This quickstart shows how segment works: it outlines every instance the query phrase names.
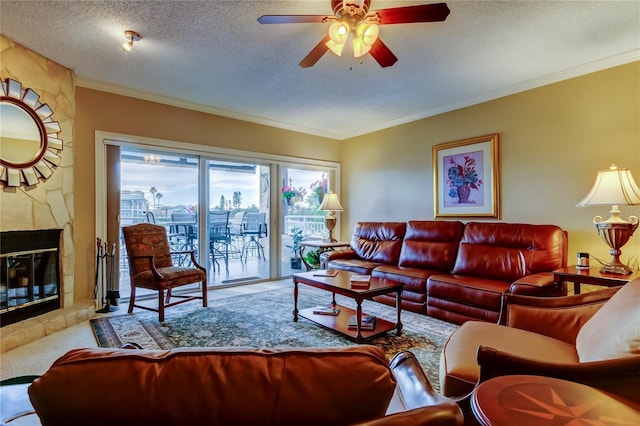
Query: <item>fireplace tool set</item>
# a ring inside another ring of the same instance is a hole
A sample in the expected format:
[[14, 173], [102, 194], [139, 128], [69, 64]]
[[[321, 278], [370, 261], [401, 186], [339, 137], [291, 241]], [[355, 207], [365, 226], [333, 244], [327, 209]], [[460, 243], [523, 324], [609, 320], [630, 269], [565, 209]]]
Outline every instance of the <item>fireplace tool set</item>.
[[116, 282], [116, 243], [112, 244], [110, 250], [108, 242], [103, 243], [101, 239], [97, 237], [96, 268], [96, 275], [94, 291], [94, 298], [97, 298], [97, 294], [100, 283], [103, 290], [104, 302], [104, 307], [96, 311], [96, 313], [104, 313], [113, 312], [119, 309], [117, 306], [120, 297], [119, 290], [115, 288]]

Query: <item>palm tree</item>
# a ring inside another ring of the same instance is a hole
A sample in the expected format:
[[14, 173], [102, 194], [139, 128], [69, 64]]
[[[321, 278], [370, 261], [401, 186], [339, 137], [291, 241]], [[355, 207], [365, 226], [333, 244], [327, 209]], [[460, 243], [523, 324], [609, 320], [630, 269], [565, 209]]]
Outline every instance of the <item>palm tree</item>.
[[150, 194], [151, 192], [153, 203], [153, 210], [155, 210], [156, 204], [155, 194], [157, 193], [157, 189], [155, 187], [151, 187], [149, 190]]
[[160, 199], [162, 198], [163, 194], [158, 192], [158, 193], [155, 194], [155, 197], [158, 201], [158, 206], [160, 206]]

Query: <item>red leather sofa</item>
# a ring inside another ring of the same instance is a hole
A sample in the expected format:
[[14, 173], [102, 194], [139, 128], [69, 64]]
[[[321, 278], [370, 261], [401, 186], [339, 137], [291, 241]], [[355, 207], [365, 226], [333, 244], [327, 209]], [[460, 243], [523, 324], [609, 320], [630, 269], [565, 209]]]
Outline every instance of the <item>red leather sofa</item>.
[[[566, 284], [554, 284], [552, 270], [567, 266], [567, 232], [557, 226], [494, 222], [428, 221], [409, 221], [405, 222], [360, 222], [356, 224], [348, 250], [324, 252], [320, 258], [322, 268], [347, 270], [360, 274], [370, 274], [375, 277], [391, 279], [405, 284], [402, 302], [403, 308], [458, 324], [471, 320], [477, 320], [498, 323], [502, 296], [506, 293], [536, 296], [561, 296], [567, 294]], [[374, 300], [395, 306], [395, 297], [381, 296]]]

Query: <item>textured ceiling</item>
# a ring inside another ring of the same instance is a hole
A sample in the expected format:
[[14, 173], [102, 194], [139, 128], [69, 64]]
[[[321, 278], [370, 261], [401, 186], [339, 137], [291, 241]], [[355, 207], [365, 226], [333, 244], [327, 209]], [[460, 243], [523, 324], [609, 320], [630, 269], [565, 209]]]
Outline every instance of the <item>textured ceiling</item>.
[[[367, 54], [363, 62], [326, 53], [313, 68], [302, 69], [297, 64], [325, 36], [329, 24], [300, 24], [260, 25], [255, 19], [264, 14], [308, 14], [331, 15], [330, 1], [14, 1], [0, 0], [0, 32], [11, 39], [75, 72], [79, 85], [179, 105], [231, 117], [337, 139], [345, 139], [601, 69], [640, 59], [640, 1], [447, 1], [451, 13], [445, 22], [390, 25], [380, 27], [380, 37], [399, 59], [392, 67], [382, 68]], [[129, 54], [120, 48], [126, 28], [141, 32], [142, 39]], [[396, 1], [372, 0], [371, 10], [429, 3], [425, 1]]]

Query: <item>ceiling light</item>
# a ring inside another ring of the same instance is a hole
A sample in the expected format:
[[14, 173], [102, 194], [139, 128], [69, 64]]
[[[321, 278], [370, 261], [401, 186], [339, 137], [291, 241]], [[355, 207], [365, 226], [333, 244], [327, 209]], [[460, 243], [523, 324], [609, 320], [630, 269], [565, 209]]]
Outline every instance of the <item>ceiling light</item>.
[[327, 47], [338, 56], [341, 56], [342, 51], [350, 33], [349, 28], [346, 23], [340, 22], [335, 22], [330, 26], [329, 31], [330, 40], [326, 44]]
[[378, 38], [379, 30], [378, 25], [363, 22], [358, 25], [356, 32], [356, 37], [354, 37], [353, 42], [354, 57], [358, 57], [362, 56], [370, 51], [372, 46]]
[[127, 41], [122, 44], [122, 48], [126, 51], [128, 52], [132, 49], [134, 41], [139, 41], [141, 38], [140, 34], [134, 31], [130, 30], [125, 30], [124, 35], [127, 40]]
[[326, 44], [329, 49], [338, 56], [340, 57], [347, 42], [351, 41], [353, 48], [353, 56], [357, 58], [362, 56], [369, 52], [378, 38], [379, 30], [377, 23], [373, 18], [367, 18], [356, 24], [353, 20], [346, 20], [335, 22], [331, 25], [328, 32], [330, 39]]

